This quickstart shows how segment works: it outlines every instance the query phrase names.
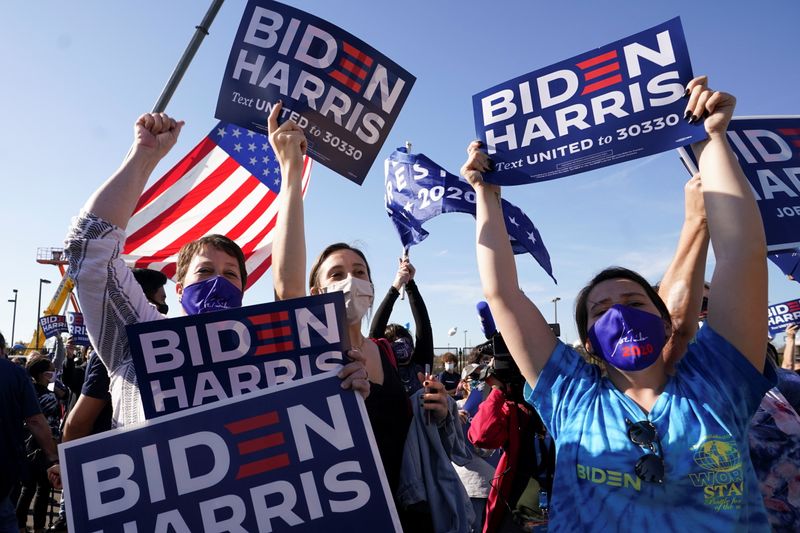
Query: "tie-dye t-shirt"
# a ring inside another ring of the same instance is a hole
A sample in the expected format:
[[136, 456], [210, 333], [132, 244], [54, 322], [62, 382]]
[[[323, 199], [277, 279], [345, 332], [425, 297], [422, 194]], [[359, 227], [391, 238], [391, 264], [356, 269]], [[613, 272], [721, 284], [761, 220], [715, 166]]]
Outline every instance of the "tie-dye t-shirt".
[[[550, 510], [549, 531], [770, 531], [768, 521], [749, 454], [748, 425], [763, 396], [775, 383], [775, 375], [770, 365], [762, 376], [737, 349], [707, 326], [701, 329], [648, 415], [601, 374], [599, 368], [584, 361], [579, 354], [560, 342], [541, 373], [534, 389], [526, 384], [525, 397], [538, 411], [556, 442], [557, 464]], [[647, 419], [656, 427], [663, 452], [665, 472], [663, 485], [641, 480], [634, 471], [635, 463], [646, 452], [627, 438], [626, 418], [634, 422]]]

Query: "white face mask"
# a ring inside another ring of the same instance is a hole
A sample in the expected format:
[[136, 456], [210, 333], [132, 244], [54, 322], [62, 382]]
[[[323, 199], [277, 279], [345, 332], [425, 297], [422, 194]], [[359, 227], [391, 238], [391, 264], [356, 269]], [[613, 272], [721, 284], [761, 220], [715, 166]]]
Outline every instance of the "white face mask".
[[446, 371], [452, 373], [455, 369], [455, 363], [449, 362], [450, 363], [445, 363], [444, 367]]
[[347, 320], [349, 324], [360, 322], [372, 305], [374, 296], [374, 288], [371, 282], [350, 276], [343, 280], [334, 282], [321, 289], [321, 292], [326, 293], [341, 291], [344, 293], [345, 304], [347, 315]]

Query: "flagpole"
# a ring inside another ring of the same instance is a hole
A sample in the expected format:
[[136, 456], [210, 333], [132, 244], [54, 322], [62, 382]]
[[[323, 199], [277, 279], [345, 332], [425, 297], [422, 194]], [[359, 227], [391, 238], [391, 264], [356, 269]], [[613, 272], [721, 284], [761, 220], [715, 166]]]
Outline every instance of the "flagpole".
[[196, 26], [196, 30], [191, 40], [180, 59], [152, 110], [153, 113], [163, 112], [166, 108], [177, 87], [200, 46], [205, 36], [209, 34], [209, 28], [225, 0], [213, 0], [200, 25]]
[[[412, 144], [409, 140], [405, 142], [406, 154], [411, 155]], [[401, 287], [400, 294], [400, 299], [403, 300], [405, 299], [406, 290], [405, 284]], [[409, 250], [408, 247], [403, 246], [403, 252], [402, 257], [407, 259]]]

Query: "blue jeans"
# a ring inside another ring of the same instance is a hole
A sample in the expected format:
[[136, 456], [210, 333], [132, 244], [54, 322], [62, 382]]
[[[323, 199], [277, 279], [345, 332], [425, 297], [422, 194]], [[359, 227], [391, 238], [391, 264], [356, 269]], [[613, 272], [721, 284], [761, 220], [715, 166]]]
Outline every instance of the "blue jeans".
[[18, 533], [19, 530], [17, 524], [15, 507], [11, 502], [10, 497], [7, 495], [0, 500], [0, 533]]

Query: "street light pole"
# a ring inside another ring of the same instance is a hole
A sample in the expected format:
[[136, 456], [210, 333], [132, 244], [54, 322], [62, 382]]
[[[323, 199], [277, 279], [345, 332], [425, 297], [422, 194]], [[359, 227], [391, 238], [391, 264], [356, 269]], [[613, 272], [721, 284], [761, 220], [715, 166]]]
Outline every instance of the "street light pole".
[[464, 334], [464, 348], [466, 351], [467, 345], [467, 336], [468, 330], [465, 329], [463, 332]]
[[554, 323], [558, 323], [557, 312], [557, 302], [561, 300], [561, 298], [560, 297], [556, 297], [551, 300], [554, 304]]
[[7, 301], [13, 302], [14, 306], [12, 324], [12, 330], [10, 346], [14, 347], [13, 346], [15, 342], [14, 337], [15, 339], [15, 325], [17, 305], [18, 289], [12, 289], [14, 294], [14, 298]]
[[39, 320], [41, 317], [41, 302], [42, 284], [49, 284], [52, 282], [49, 280], [40, 278], [39, 283], [38, 307], [37, 310], [37, 319], [35, 332], [36, 340], [36, 350], [39, 350], [39, 333], [40, 324]]

